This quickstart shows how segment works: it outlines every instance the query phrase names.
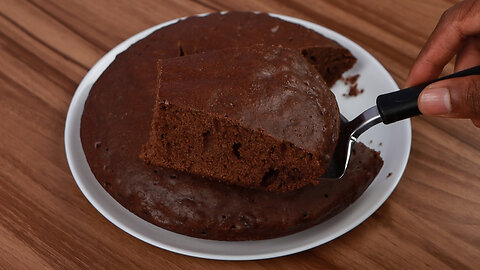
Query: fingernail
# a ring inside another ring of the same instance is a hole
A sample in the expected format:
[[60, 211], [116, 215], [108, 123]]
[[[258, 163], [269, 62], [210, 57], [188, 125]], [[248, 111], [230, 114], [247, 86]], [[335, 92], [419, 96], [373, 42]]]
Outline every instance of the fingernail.
[[425, 88], [421, 93], [419, 99], [419, 108], [422, 113], [428, 115], [443, 115], [447, 114], [451, 112], [451, 102], [449, 90], [446, 88]]

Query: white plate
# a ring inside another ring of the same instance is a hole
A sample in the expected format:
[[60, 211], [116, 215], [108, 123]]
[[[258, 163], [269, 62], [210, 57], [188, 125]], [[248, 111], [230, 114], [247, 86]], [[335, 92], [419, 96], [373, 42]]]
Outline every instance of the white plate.
[[[168, 231], [147, 222], [128, 211], [111, 197], [98, 183], [90, 169], [82, 148], [80, 136], [80, 123], [85, 101], [93, 84], [119, 53], [156, 30], [178, 21], [173, 20], [148, 29], [126, 40], [113, 49], [98, 61], [87, 74], [78, 87], [71, 102], [66, 121], [65, 134], [65, 145], [68, 162], [74, 178], [84, 195], [97, 210], [109, 220], [124, 231], [152, 245], [175, 252], [197, 257], [226, 260], [247, 260], [271, 258], [295, 253], [315, 247], [336, 238], [354, 228], [376, 211], [389, 196], [399, 182], [408, 160], [411, 143], [411, 128], [410, 121], [406, 120], [387, 126], [380, 124], [363, 134], [360, 140], [368, 146], [380, 151], [385, 163], [379, 174], [370, 186], [356, 202], [339, 214], [323, 223], [293, 235], [267, 240], [236, 242], [206, 240], [189, 237]], [[370, 54], [354, 42], [331, 30], [306, 21], [281, 15], [270, 14], [284, 20], [302, 25], [336, 41], [350, 50], [359, 61], [346, 75], [361, 74], [358, 83], [360, 88], [364, 88], [366, 92], [356, 97], [344, 97], [347, 87], [340, 81], [333, 87], [342, 113], [350, 119], [369, 107], [374, 105], [376, 96], [382, 93], [398, 89], [396, 83], [382, 65]], [[392, 173], [391, 177], [386, 178], [388, 173]]]

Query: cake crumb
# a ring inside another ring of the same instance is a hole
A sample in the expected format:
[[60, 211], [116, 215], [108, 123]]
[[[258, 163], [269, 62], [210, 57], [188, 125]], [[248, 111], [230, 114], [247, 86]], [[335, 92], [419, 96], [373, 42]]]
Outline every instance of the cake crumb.
[[390, 178], [391, 177], [393, 173], [391, 172], [387, 174], [387, 178]]
[[358, 88], [358, 84], [357, 82], [360, 75], [358, 74], [355, 75], [347, 77], [341, 77], [341, 81], [343, 81], [345, 85], [349, 86], [349, 90], [348, 93], [341, 94], [344, 96], [357, 96], [360, 94], [364, 93], [364, 89], [360, 89]]
[[279, 25], [277, 25], [275, 26], [270, 29], [272, 33], [274, 33], [278, 31], [279, 27]]
[[381, 142], [380, 141], [379, 146], [382, 146], [384, 144]]
[[370, 139], [369, 144], [372, 144], [373, 142], [373, 140], [371, 140]]
[[358, 96], [358, 95], [363, 93], [364, 91], [364, 89], [358, 89], [358, 84], [356, 83], [352, 85], [350, 85], [350, 86], [348, 94], [348, 96]]
[[356, 83], [357, 83], [357, 81], [360, 75], [358, 74], [351, 76], [344, 78], [346, 77], [342, 77], [342, 81], [343, 81], [345, 85], [352, 85]]

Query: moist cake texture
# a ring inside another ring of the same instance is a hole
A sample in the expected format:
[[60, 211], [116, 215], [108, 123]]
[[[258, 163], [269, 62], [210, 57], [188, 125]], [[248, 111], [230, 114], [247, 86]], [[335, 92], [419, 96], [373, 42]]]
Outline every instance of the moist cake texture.
[[116, 58], [93, 85], [83, 111], [80, 130], [83, 149], [89, 165], [97, 180], [113, 198], [134, 214], [167, 230], [199, 238], [222, 240], [250, 240], [271, 238], [292, 233], [315, 225], [341, 211], [359, 197], [375, 177], [382, 165], [382, 160], [377, 153], [358, 143], [354, 146], [356, 151], [353, 155], [345, 176], [339, 181], [322, 181], [316, 186], [309, 185], [299, 190], [279, 193], [244, 188], [194, 176], [155, 166], [146, 166], [139, 156], [143, 144], [148, 140], [156, 94], [156, 60], [170, 58], [194, 53], [195, 49], [205, 52], [224, 48], [248, 46], [256, 44], [276, 44], [299, 50], [316, 46], [349, 52], [336, 43], [306, 28], [276, 19], [262, 13], [230, 12], [222, 15], [217, 13], [202, 17], [191, 17], [160, 29], [134, 44]]
[[148, 164], [165, 167], [246, 187], [251, 187], [275, 191], [286, 191], [300, 188], [310, 183], [316, 184], [328, 165], [337, 141], [339, 130], [339, 112], [335, 97], [318, 73], [297, 50], [272, 46], [253, 46], [241, 48], [231, 48], [187, 56], [158, 60], [158, 90], [149, 142], [144, 147], [143, 157]]

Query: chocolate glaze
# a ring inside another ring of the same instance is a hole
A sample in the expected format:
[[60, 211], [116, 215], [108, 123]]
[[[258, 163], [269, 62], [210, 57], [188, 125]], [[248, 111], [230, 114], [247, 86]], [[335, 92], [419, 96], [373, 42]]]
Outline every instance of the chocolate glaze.
[[330, 43], [331, 47], [339, 46], [307, 29], [272, 18], [264, 14], [240, 13], [235, 12], [224, 15], [215, 14], [202, 18], [193, 17], [157, 31], [120, 54], [92, 87], [83, 112], [80, 132], [84, 151], [91, 169], [99, 183], [119, 202], [132, 212], [146, 220], [172, 231], [196, 237], [224, 240], [264, 239], [287, 234], [312, 226], [342, 210], [361, 194], [378, 172], [382, 164], [380, 156], [362, 145], [356, 145], [357, 152], [352, 159], [352, 163], [364, 162], [358, 166], [351, 166], [342, 180], [334, 182], [322, 182], [316, 187], [308, 186], [300, 190], [280, 194], [249, 190], [233, 186], [228, 186], [211, 180], [188, 176], [171, 170], [146, 166], [138, 156], [143, 143], [147, 142], [152, 116], [152, 110], [155, 98], [155, 61], [160, 58], [166, 58], [201, 50], [218, 49], [217, 45], [238, 35], [243, 37], [234, 41], [244, 44], [264, 40], [279, 39], [273, 34], [279, 32], [290, 38], [281, 42], [305, 43], [305, 47]]

